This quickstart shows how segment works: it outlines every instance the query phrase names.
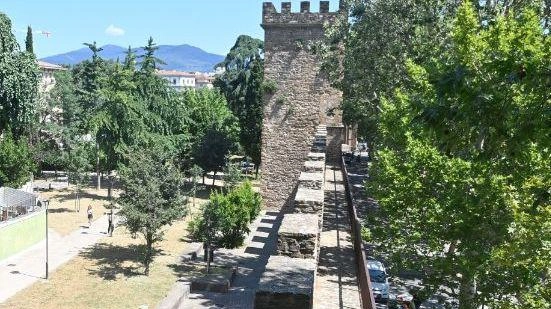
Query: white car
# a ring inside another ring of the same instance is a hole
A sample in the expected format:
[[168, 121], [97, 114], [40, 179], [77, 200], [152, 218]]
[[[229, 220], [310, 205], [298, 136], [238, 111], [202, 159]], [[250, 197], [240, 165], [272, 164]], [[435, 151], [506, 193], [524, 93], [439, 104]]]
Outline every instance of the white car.
[[376, 301], [383, 302], [387, 302], [389, 298], [389, 288], [388, 277], [384, 265], [380, 261], [374, 260], [367, 260], [368, 268], [372, 289], [373, 295]]

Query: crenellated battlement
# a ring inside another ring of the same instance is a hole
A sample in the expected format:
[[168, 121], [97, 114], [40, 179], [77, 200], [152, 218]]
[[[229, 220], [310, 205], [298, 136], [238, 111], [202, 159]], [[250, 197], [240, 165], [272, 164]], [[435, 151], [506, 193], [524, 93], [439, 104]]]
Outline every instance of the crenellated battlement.
[[329, 1], [320, 1], [320, 7], [319, 12], [311, 12], [310, 7], [310, 1], [302, 1], [300, 4], [300, 10], [297, 12], [292, 12], [292, 7], [291, 2], [282, 2], [280, 12], [278, 12], [272, 2], [264, 2], [263, 5], [262, 26], [265, 27], [271, 25], [283, 26], [287, 25], [291, 26], [298, 25], [302, 26], [313, 25], [322, 25], [327, 22], [332, 22], [339, 13], [329, 11]]

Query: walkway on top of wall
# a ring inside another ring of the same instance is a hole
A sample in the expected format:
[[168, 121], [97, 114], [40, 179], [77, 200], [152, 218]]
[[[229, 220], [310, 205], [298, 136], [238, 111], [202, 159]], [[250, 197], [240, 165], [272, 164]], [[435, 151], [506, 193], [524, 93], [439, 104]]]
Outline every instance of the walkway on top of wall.
[[354, 249], [350, 231], [350, 222], [348, 214], [343, 177], [340, 167], [327, 165], [325, 173], [325, 201], [323, 217], [323, 225], [320, 237], [320, 251], [318, 269], [314, 291], [314, 309], [330, 309], [361, 308], [360, 295], [357, 279], [354, 257]]

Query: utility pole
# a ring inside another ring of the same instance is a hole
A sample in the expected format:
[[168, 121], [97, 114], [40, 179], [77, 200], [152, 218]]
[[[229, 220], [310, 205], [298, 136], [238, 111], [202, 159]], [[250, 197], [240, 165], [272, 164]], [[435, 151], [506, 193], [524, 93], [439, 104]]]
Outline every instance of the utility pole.
[[45, 200], [44, 202], [45, 206], [45, 215], [46, 231], [45, 229], [46, 237], [46, 255], [45, 274], [45, 278], [47, 281], [48, 277], [49, 268], [48, 265], [49, 253], [48, 248], [49, 244], [47, 243], [49, 242], [48, 235], [48, 214], [49, 200]]

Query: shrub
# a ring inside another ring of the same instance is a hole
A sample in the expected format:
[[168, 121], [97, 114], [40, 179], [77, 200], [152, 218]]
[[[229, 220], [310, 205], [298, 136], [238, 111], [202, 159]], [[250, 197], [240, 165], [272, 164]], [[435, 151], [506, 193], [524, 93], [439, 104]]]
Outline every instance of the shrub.
[[200, 216], [193, 219], [188, 225], [187, 229], [191, 238], [197, 241], [209, 242], [216, 246], [230, 249], [239, 247], [243, 244], [246, 234], [250, 233], [249, 224], [256, 219], [260, 211], [261, 205], [261, 199], [260, 194], [254, 191], [249, 181], [231, 190], [227, 193], [213, 193], [210, 197], [209, 202], [203, 206]]

